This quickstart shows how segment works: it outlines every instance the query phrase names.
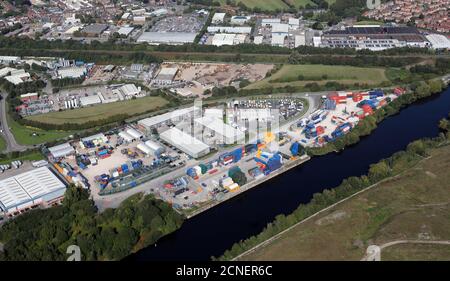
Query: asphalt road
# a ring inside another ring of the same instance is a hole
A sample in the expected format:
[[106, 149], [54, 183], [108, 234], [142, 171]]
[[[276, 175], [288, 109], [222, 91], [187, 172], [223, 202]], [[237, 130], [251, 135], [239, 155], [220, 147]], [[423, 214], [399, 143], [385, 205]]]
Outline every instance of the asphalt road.
[[7, 94], [1, 93], [2, 98], [0, 102], [0, 109], [1, 113], [0, 117], [1, 123], [1, 131], [0, 135], [4, 138], [7, 145], [5, 152], [20, 151], [26, 150], [28, 148], [25, 146], [21, 145], [17, 143], [8, 125], [7, 121], [6, 104], [6, 100]]

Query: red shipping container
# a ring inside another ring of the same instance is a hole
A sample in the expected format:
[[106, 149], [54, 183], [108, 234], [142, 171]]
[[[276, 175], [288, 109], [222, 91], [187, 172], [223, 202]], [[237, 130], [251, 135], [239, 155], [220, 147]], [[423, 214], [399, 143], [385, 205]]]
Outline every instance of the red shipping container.
[[320, 126], [317, 126], [316, 129], [317, 135], [319, 135], [323, 134], [325, 130], [324, 131], [324, 127]]

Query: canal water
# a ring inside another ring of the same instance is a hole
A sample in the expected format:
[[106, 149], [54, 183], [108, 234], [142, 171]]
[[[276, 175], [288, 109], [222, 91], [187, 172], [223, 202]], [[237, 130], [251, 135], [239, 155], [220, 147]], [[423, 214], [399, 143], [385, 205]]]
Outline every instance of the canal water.
[[280, 213], [288, 214], [294, 211], [299, 204], [309, 202], [314, 194], [328, 188], [336, 187], [346, 178], [352, 176], [359, 176], [367, 172], [369, 165], [389, 156], [396, 152], [405, 148], [408, 143], [419, 138], [438, 136], [438, 121], [446, 116], [450, 111], [450, 87], [445, 92], [418, 102], [401, 111], [400, 113], [381, 122], [376, 130], [369, 136], [362, 138], [360, 142], [338, 154], [331, 154], [314, 158], [302, 165], [287, 172], [209, 210], [186, 221], [179, 230], [163, 238], [155, 245], [150, 246], [128, 257], [127, 260], [208, 260], [213, 256], [219, 256], [236, 242], [257, 234]]

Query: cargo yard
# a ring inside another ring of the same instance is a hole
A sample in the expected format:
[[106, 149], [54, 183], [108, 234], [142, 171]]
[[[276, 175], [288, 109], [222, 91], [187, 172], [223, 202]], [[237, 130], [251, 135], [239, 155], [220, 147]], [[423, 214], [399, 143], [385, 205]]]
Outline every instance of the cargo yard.
[[150, 193], [170, 203], [175, 210], [189, 217], [195, 215], [308, 160], [309, 156], [305, 154], [305, 148], [322, 146], [344, 135], [357, 125], [359, 121], [404, 93], [403, 89], [398, 88], [392, 91], [375, 90], [359, 92], [337, 92], [281, 96], [251, 97], [231, 100], [222, 107], [210, 107], [203, 109], [197, 106], [185, 108], [147, 118], [104, 132], [48, 148], [46, 152], [51, 168], [68, 182], [89, 190], [99, 209], [114, 207], [131, 195], [139, 192]]

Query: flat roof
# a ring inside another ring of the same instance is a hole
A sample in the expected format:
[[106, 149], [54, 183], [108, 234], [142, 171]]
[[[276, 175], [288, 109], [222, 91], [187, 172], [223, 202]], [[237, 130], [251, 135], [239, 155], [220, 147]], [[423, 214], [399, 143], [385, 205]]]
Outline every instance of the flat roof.
[[148, 118], [143, 119], [138, 121], [138, 124], [147, 127], [151, 127], [170, 120], [173, 119], [189, 114], [194, 112], [194, 110], [199, 110], [198, 108], [190, 107], [186, 108], [180, 109], [174, 111], [168, 112], [163, 114]]
[[87, 33], [99, 34], [106, 30], [108, 27], [108, 25], [106, 24], [92, 24], [83, 28], [82, 32]]
[[207, 116], [206, 116], [193, 120], [197, 123], [208, 128], [209, 129], [223, 136], [228, 139], [229, 138], [234, 138], [241, 139], [245, 136], [244, 133], [223, 122], [224, 121], [220, 119], [215, 117]]
[[160, 137], [165, 141], [171, 144], [186, 153], [194, 157], [204, 152], [210, 148], [208, 145], [188, 134], [182, 131], [175, 127], [170, 129], [161, 133], [160, 132]]
[[193, 43], [198, 33], [178, 32], [144, 32], [137, 40], [137, 42], [144, 42], [158, 44], [176, 44]]
[[426, 39], [431, 43], [433, 49], [450, 49], [450, 42], [449, 38], [443, 35], [437, 34], [429, 34], [431, 35], [426, 35]]
[[[61, 190], [65, 190], [66, 187], [64, 183], [59, 179], [46, 167], [41, 167], [0, 181], [0, 205], [6, 212], [7, 210], [27, 203], [31, 203], [34, 201], [50, 195], [55, 192]], [[48, 200], [55, 199], [50, 197], [46, 199]]]
[[94, 94], [96, 95], [92, 95], [83, 97], [80, 98], [80, 102], [82, 106], [85, 106], [95, 104], [101, 103], [101, 100], [98, 95]]

